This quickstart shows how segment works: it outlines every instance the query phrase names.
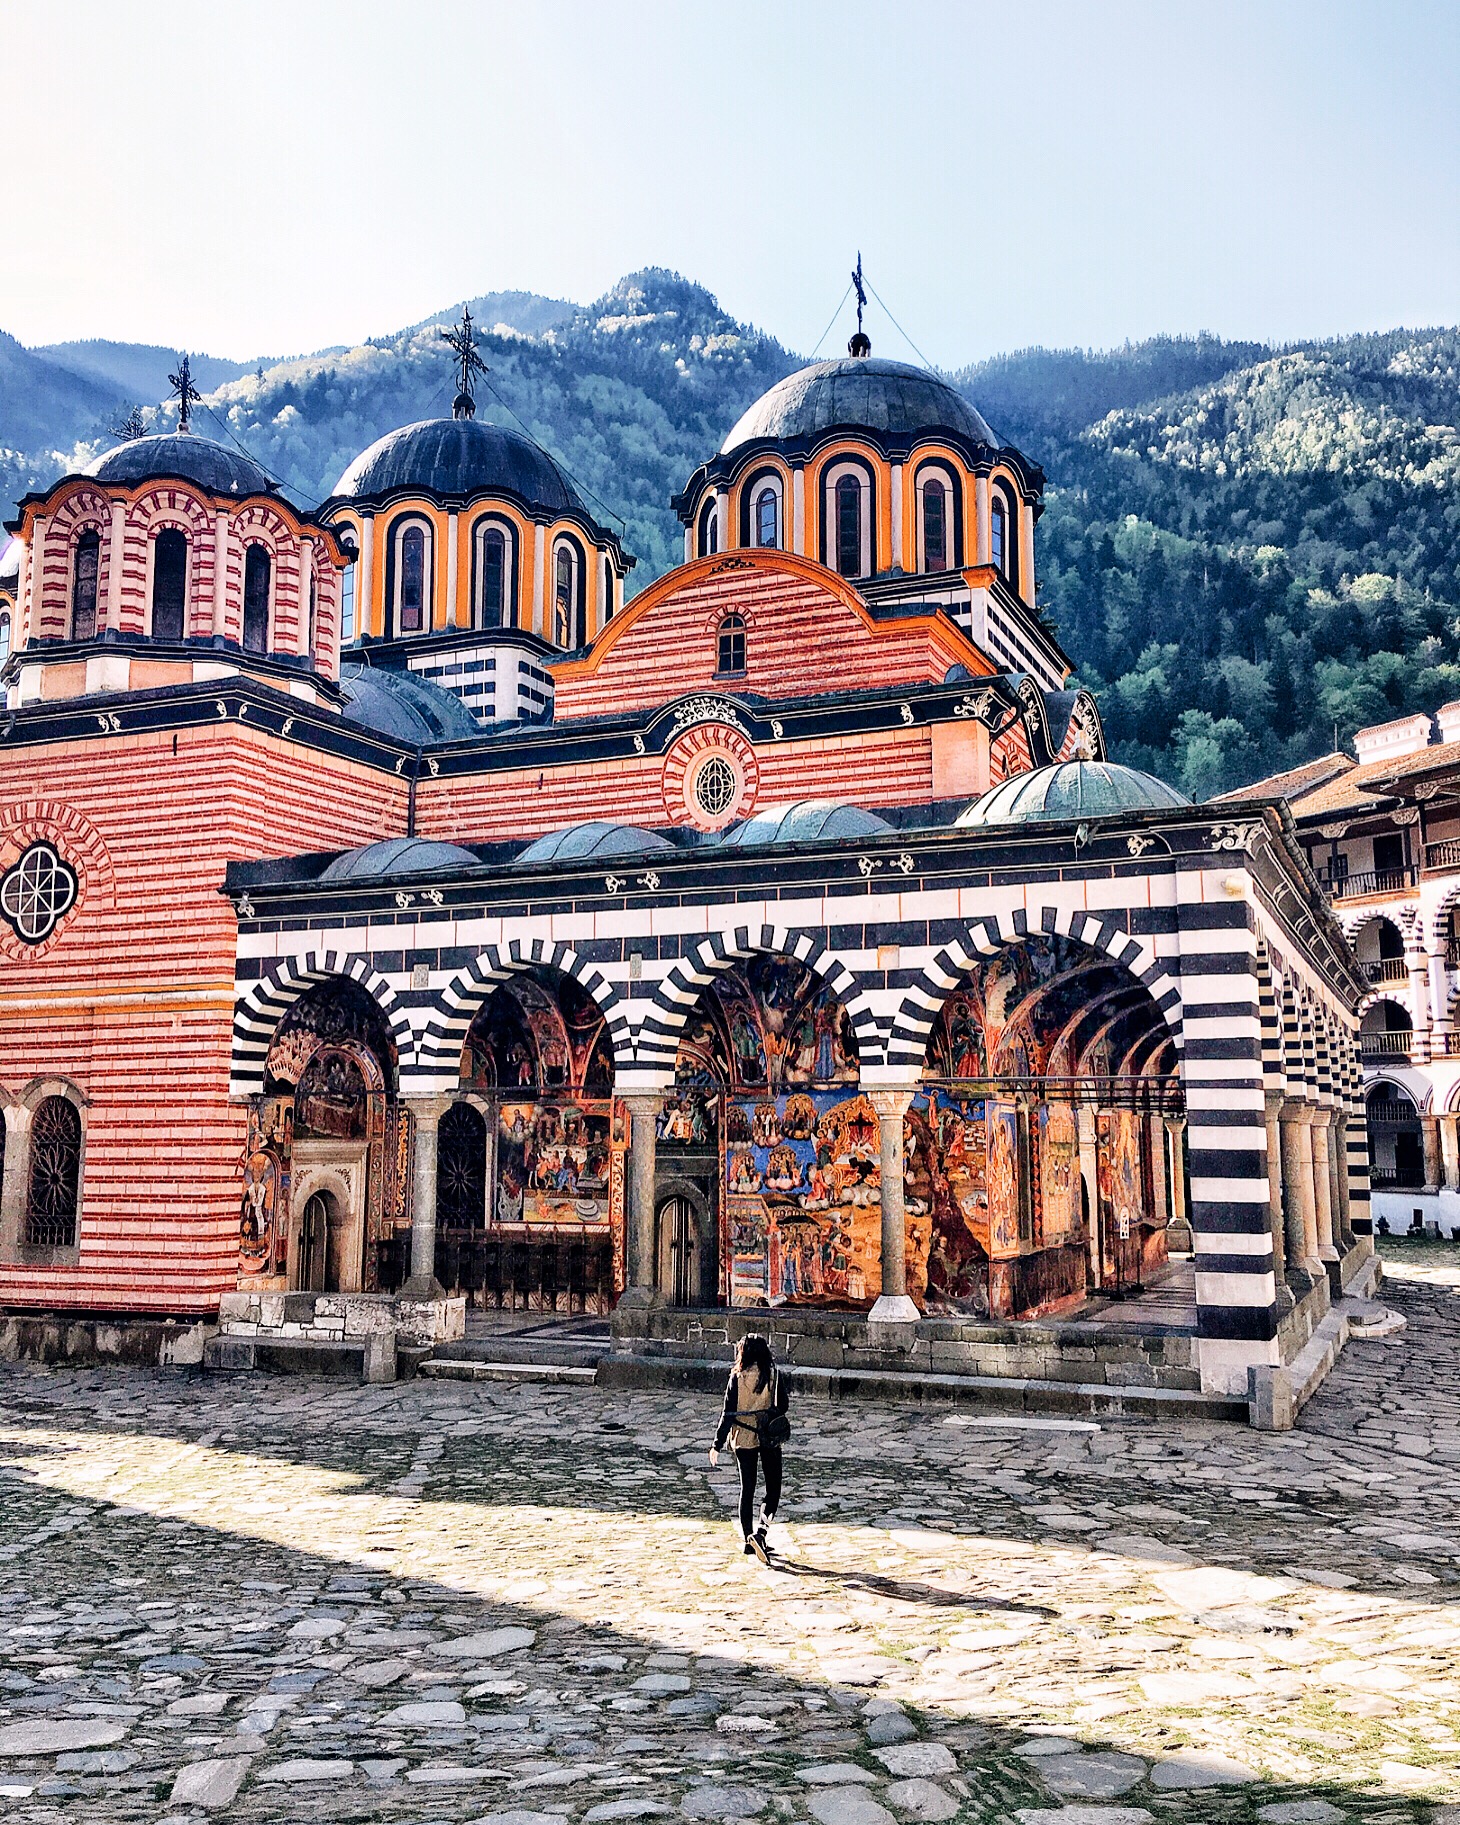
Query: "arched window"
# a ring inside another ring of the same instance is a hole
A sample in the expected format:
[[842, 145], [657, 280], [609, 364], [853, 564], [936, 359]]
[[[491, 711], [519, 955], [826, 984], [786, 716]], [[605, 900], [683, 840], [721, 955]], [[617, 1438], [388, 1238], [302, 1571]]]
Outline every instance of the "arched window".
[[474, 626], [490, 629], [514, 625], [514, 618], [512, 611], [512, 574], [509, 564], [510, 538], [502, 527], [494, 524], [480, 524], [476, 531], [476, 583], [477, 599], [474, 616]]
[[836, 522], [835, 531], [837, 572], [846, 577], [862, 575], [861, 538], [861, 486], [855, 475], [845, 474], [838, 479], [835, 489]]
[[400, 634], [422, 631], [424, 624], [427, 565], [427, 545], [425, 528], [417, 523], [407, 524], [399, 536], [398, 547], [397, 615], [395, 633]]
[[0, 665], [9, 657], [12, 639], [12, 625], [9, 611], [0, 612]]
[[947, 532], [947, 497], [944, 485], [939, 479], [928, 479], [922, 486], [924, 570], [929, 573], [942, 571], [948, 568]]
[[990, 514], [990, 561], [999, 571], [1004, 572], [1006, 567], [1007, 535], [1007, 515], [1002, 495], [996, 493], [991, 501]]
[[32, 1116], [29, 1178], [27, 1187], [26, 1238], [31, 1246], [70, 1247], [75, 1245], [81, 1150], [81, 1124], [78, 1109], [65, 1097], [52, 1095], [39, 1103]]
[[699, 521], [698, 551], [700, 556], [715, 555], [718, 551], [718, 508], [716, 500], [712, 497], [702, 509]]
[[557, 645], [570, 650], [584, 644], [582, 588], [578, 555], [574, 547], [565, 540], [557, 545], [554, 562], [554, 638]]
[[776, 492], [772, 487], [766, 486], [758, 493], [755, 503], [755, 543], [762, 548], [776, 548], [779, 544], [778, 512], [779, 504]]
[[315, 655], [317, 632], [318, 607], [316, 579], [311, 574], [308, 596], [308, 653], [312, 660]]
[[93, 639], [96, 632], [100, 536], [95, 529], [82, 531], [75, 548], [72, 591], [72, 639], [79, 641]]
[[720, 623], [718, 638], [717, 675], [743, 673], [746, 667], [746, 636], [744, 619], [738, 614], [729, 614]]
[[248, 546], [245, 557], [243, 611], [243, 646], [246, 651], [264, 653], [268, 649], [271, 558], [266, 548], [256, 543]]
[[355, 563], [346, 563], [342, 574], [341, 595], [341, 626], [340, 637], [342, 643], [353, 640], [355, 633], [355, 600], [356, 594]]
[[187, 539], [180, 530], [166, 529], [158, 533], [154, 542], [152, 610], [152, 637], [161, 640], [180, 641], [184, 636], [188, 549]]

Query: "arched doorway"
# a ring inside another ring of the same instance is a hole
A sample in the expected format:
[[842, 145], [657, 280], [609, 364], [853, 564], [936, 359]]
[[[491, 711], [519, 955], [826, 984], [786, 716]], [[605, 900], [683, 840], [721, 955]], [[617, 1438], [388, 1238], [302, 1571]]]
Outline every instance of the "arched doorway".
[[604, 1015], [590, 995], [568, 974], [542, 965], [521, 971], [492, 989], [469, 1028], [461, 1052], [458, 1100], [441, 1120], [437, 1154], [437, 1279], [450, 1291], [464, 1293], [477, 1307], [607, 1314], [622, 1283], [624, 1171], [628, 1124], [613, 1097], [614, 1054]]
[[[1168, 1176], [1163, 1118], [1184, 1109], [1171, 1033], [1144, 985], [1105, 953], [1064, 937], [1040, 935], [1009, 945], [974, 966], [947, 998], [930, 1033], [921, 1087], [905, 1119], [910, 1291], [928, 1310], [1023, 1318], [1074, 1306], [1091, 1290], [1132, 1291], [1165, 1265]], [[922, 1274], [915, 1273], [911, 1226], [921, 1220], [929, 1231]]]
[[[701, 1302], [750, 1306], [870, 1304], [879, 1286], [878, 1120], [861, 1091], [858, 1046], [847, 1010], [825, 979], [794, 959], [762, 953], [721, 974], [703, 993], [686, 1022], [677, 1051], [675, 1084], [657, 1121], [657, 1211], [666, 1200], [684, 1200], [704, 1218], [697, 1268]], [[666, 1254], [666, 1228], [661, 1220], [657, 1262], [659, 1290], [670, 1299], [685, 1263]]]
[[1366, 1111], [1371, 1183], [1376, 1190], [1416, 1190], [1424, 1187], [1423, 1133], [1420, 1113], [1414, 1101], [1399, 1087], [1387, 1081], [1379, 1081], [1366, 1098]]
[[390, 1290], [404, 1279], [409, 1232], [410, 1119], [397, 1101], [397, 1064], [393, 1037], [378, 1004], [353, 978], [332, 978], [311, 988], [288, 1011], [275, 1033], [265, 1063], [263, 1093], [251, 1105], [240, 1233], [240, 1285], [274, 1289], [327, 1290], [362, 1291]]

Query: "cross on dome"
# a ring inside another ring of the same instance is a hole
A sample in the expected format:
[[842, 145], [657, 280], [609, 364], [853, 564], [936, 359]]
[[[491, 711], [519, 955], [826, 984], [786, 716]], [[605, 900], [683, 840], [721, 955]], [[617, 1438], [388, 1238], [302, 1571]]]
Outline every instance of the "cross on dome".
[[469, 306], [464, 304], [461, 323], [440, 331], [441, 337], [456, 355], [458, 393], [453, 405], [453, 416], [457, 418], [473, 418], [475, 412], [473, 381], [474, 374], [487, 374], [487, 366], [476, 351], [475, 334]]
[[847, 344], [847, 353], [859, 359], [872, 353], [872, 339], [861, 326], [861, 312], [867, 308], [867, 290], [861, 278], [861, 247], [856, 252], [856, 266], [852, 266], [852, 289], [856, 294], [856, 334]]
[[172, 392], [179, 402], [179, 431], [184, 432], [190, 431], [190, 412], [192, 403], [200, 403], [202, 397], [192, 382], [189, 357], [185, 352], [181, 357], [177, 372], [169, 374], [168, 379]]

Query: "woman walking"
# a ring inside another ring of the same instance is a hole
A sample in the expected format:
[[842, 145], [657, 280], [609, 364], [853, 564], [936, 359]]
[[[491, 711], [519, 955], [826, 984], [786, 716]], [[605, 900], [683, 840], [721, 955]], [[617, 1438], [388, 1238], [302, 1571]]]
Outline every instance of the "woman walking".
[[[785, 1381], [775, 1366], [767, 1339], [748, 1333], [739, 1341], [728, 1382], [717, 1437], [708, 1457], [714, 1467], [727, 1440], [733, 1444], [739, 1476], [739, 1523], [745, 1554], [755, 1553], [765, 1564], [771, 1561], [766, 1531], [776, 1516], [782, 1485], [782, 1446], [790, 1431]], [[764, 1473], [765, 1493], [757, 1527], [752, 1529], [758, 1464]]]

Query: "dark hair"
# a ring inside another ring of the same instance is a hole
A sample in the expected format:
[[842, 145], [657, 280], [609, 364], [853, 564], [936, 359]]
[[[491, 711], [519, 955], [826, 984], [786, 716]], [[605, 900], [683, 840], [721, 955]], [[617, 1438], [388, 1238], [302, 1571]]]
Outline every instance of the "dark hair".
[[734, 1365], [737, 1372], [753, 1369], [757, 1371], [756, 1392], [762, 1391], [768, 1385], [774, 1366], [769, 1344], [766, 1338], [757, 1334], [747, 1333], [738, 1342], [735, 1355]]

